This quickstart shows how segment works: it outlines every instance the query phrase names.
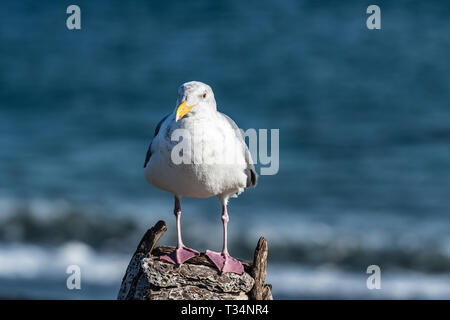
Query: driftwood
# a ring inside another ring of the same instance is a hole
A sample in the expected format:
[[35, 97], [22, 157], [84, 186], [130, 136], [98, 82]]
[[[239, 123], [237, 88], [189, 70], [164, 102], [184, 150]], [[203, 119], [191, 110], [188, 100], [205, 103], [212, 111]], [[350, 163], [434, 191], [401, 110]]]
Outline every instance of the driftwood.
[[191, 259], [180, 266], [175, 266], [160, 260], [159, 257], [171, 252], [175, 248], [166, 246], [154, 247], [167, 229], [165, 221], [158, 221], [153, 227], [146, 232], [139, 244], [126, 270], [118, 296], [118, 300], [159, 300], [163, 299], [194, 300], [272, 300], [271, 285], [264, 284], [266, 273], [267, 257], [268, 251], [266, 238], [261, 237], [255, 250], [253, 263], [246, 261], [240, 260], [244, 267], [244, 272], [241, 276], [233, 273], [220, 274], [208, 257], [202, 254]]

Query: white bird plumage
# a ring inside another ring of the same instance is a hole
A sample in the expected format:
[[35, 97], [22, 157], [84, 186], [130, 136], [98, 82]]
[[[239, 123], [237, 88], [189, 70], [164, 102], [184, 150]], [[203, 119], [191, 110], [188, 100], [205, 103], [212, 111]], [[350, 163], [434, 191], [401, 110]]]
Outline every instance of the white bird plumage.
[[[217, 111], [216, 102], [211, 87], [201, 82], [193, 81], [181, 85], [178, 91], [177, 107], [173, 112], [162, 119], [155, 130], [155, 135], [149, 147], [145, 163], [145, 176], [148, 182], [156, 187], [174, 194], [175, 200], [175, 214], [177, 218], [177, 226], [180, 230], [179, 218], [181, 211], [179, 200], [183, 197], [205, 198], [217, 195], [222, 205], [222, 219], [224, 223], [224, 245], [221, 255], [224, 259], [223, 263], [210, 251], [206, 253], [222, 271], [241, 273], [241, 268], [236, 269], [237, 260], [229, 256], [226, 245], [226, 226], [228, 219], [226, 207], [229, 197], [239, 194], [246, 188], [257, 185], [257, 177], [249, 150], [246, 145], [241, 132], [233, 120], [224, 114]], [[188, 133], [190, 141], [189, 148], [182, 151], [190, 153], [190, 163], [174, 164], [172, 153], [175, 147], [181, 140], [175, 134], [177, 130], [183, 134], [183, 140]], [[198, 252], [182, 245], [181, 233], [178, 229], [179, 241], [177, 250], [190, 250], [191, 254], [180, 252], [165, 260], [175, 263], [182, 263]], [[177, 112], [182, 103], [190, 107], [181, 119], [177, 119]]]

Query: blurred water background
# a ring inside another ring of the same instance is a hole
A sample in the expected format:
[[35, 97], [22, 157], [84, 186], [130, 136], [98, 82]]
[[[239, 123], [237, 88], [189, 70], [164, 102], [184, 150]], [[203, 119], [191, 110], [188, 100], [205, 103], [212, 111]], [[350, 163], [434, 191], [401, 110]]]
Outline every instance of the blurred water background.
[[[158, 120], [174, 108], [178, 85], [194, 79], [211, 84], [220, 110], [233, 117], [241, 128], [280, 128], [280, 169], [277, 175], [260, 177], [259, 186], [230, 201], [230, 253], [249, 260], [260, 234], [269, 240], [268, 282], [273, 284], [274, 298], [450, 298], [450, 58], [450, 5], [443, 1], [377, 1], [382, 13], [382, 30], [370, 31], [365, 27], [367, 1], [107, 1], [78, 1], [82, 14], [82, 30], [69, 32], [65, 25], [67, 7], [74, 1], [3, 1], [0, 5], [0, 298], [115, 299], [127, 263], [144, 231], [162, 218], [170, 228], [160, 243], [172, 246], [176, 242], [172, 196], [145, 183], [142, 167], [146, 151]], [[221, 249], [220, 207], [217, 200], [182, 199], [184, 242], [198, 250]], [[65, 269], [72, 263], [82, 267], [82, 290], [67, 290]], [[373, 263], [382, 269], [382, 290], [366, 289], [366, 268]]]

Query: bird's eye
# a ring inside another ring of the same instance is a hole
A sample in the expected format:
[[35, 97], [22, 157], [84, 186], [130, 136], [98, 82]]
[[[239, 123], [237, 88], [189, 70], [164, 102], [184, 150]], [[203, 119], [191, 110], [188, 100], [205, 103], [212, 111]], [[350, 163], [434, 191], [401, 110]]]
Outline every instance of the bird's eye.
[[207, 94], [205, 93], [203, 93], [202, 98], [205, 99]]

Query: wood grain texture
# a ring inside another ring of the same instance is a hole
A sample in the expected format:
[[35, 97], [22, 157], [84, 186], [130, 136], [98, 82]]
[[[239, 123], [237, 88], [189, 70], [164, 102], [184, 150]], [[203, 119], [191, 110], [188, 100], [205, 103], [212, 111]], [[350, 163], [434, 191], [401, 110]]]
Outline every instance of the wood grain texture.
[[251, 292], [251, 296], [252, 300], [263, 300], [264, 291], [268, 289], [264, 289], [264, 283], [266, 275], [267, 262], [268, 250], [267, 240], [263, 237], [261, 237], [258, 242], [257, 246], [255, 250], [253, 263], [252, 265], [251, 274], [254, 279], [255, 283], [253, 288]]

